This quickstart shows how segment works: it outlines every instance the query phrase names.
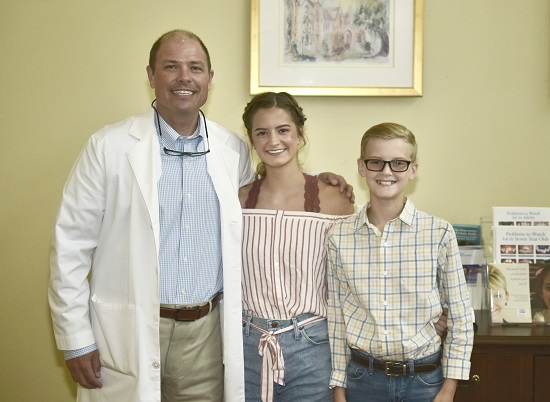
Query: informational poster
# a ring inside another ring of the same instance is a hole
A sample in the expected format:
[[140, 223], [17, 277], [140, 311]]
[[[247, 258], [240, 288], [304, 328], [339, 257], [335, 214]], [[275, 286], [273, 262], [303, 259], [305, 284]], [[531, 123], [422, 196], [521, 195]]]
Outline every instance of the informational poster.
[[536, 207], [493, 207], [493, 254], [494, 262], [499, 263], [525, 263], [529, 264], [536, 263], [550, 262], [550, 208]]

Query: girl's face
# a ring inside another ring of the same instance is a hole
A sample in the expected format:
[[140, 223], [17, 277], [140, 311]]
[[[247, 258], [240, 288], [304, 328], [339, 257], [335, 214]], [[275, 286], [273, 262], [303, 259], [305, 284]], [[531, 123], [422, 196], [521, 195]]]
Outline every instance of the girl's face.
[[550, 270], [546, 275], [543, 280], [542, 287], [541, 296], [546, 306], [550, 309]]
[[492, 288], [491, 291], [492, 291], [493, 305], [492, 311], [494, 312], [495, 311], [504, 309], [508, 300], [508, 296], [506, 290], [503, 288]]
[[253, 146], [262, 162], [267, 166], [283, 166], [289, 163], [297, 163], [297, 154], [302, 136], [302, 127], [297, 127], [289, 113], [283, 109], [276, 107], [268, 109], [259, 109], [253, 117], [252, 122], [251, 138]]

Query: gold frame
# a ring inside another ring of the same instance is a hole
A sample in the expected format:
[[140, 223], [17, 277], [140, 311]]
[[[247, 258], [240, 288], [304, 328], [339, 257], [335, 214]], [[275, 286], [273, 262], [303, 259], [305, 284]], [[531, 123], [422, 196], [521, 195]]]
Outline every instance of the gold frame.
[[283, 86], [264, 86], [260, 85], [260, 0], [251, 0], [251, 53], [250, 68], [250, 94], [254, 95], [261, 92], [270, 91], [278, 92], [285, 91], [294, 95], [305, 96], [363, 96], [382, 97], [386, 96], [405, 97], [422, 96], [423, 62], [423, 22], [424, 0], [414, 0], [414, 12], [413, 47], [412, 64], [413, 68], [412, 77], [412, 83], [411, 87], [373, 86], [360, 86], [356, 87], [342, 86]]

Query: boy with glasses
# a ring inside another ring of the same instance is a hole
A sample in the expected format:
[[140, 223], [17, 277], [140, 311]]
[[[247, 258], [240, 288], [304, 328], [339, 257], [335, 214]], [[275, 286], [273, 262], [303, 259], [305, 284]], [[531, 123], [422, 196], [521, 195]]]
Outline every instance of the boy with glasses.
[[[330, 386], [335, 388], [335, 401], [360, 401], [368, 394], [369, 401], [453, 401], [458, 379], [468, 379], [473, 338], [473, 317], [454, 231], [448, 222], [420, 211], [404, 196], [409, 181], [415, 178], [418, 167], [416, 160], [417, 146], [413, 133], [404, 126], [393, 123], [383, 123], [372, 127], [363, 135], [357, 169], [369, 187], [370, 201], [357, 215], [334, 225], [327, 237], [329, 301], [328, 317], [333, 369]], [[444, 306], [448, 307], [448, 333], [443, 345], [434, 325], [442, 314]]]

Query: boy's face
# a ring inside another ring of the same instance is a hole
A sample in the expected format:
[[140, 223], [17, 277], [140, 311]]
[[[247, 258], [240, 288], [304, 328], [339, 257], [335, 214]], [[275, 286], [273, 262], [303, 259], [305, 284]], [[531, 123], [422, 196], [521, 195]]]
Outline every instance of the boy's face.
[[375, 159], [385, 161], [400, 160], [411, 161], [412, 146], [403, 139], [389, 139], [371, 138], [367, 143], [364, 150], [362, 158], [358, 159], [358, 169], [361, 176], [365, 178], [370, 194], [371, 201], [393, 201], [402, 202], [405, 196], [405, 192], [408, 182], [416, 176], [417, 163], [411, 163], [408, 169], [403, 172], [393, 172], [390, 168], [389, 164], [385, 164], [383, 170], [378, 172], [367, 169], [364, 160], [367, 159]]

